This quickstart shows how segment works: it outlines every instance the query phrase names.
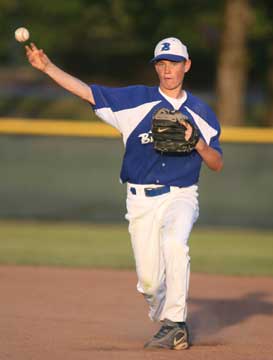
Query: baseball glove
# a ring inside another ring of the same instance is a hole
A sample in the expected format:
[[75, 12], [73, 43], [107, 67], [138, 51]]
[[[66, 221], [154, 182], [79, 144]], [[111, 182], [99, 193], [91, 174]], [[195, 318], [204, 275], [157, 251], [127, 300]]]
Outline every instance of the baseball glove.
[[[194, 125], [190, 123], [187, 116], [176, 110], [170, 110], [166, 108], [160, 108], [154, 113], [152, 120], [152, 134], [154, 142], [154, 149], [161, 152], [168, 153], [188, 153], [192, 151], [195, 147], [199, 139], [199, 131]], [[190, 125], [192, 129], [192, 134], [188, 140], [185, 139], [186, 126], [185, 126], [179, 122], [182, 121]]]

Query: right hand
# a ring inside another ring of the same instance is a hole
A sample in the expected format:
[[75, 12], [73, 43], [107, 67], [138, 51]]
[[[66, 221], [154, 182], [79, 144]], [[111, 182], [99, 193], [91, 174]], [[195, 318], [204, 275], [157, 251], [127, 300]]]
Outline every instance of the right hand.
[[38, 49], [34, 43], [31, 43], [28, 47], [28, 45], [25, 46], [26, 52], [27, 57], [31, 65], [39, 70], [43, 72], [45, 72], [47, 67], [50, 65], [51, 61], [43, 51], [42, 49]]

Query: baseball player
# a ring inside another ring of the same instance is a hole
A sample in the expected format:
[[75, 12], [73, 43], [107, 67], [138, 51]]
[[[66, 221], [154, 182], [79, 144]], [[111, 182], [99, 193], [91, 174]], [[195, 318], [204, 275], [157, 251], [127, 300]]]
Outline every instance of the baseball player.
[[[188, 241], [193, 225], [198, 217], [198, 185], [200, 169], [203, 161], [211, 170], [220, 171], [223, 165], [222, 152], [219, 142], [220, 126], [212, 110], [202, 101], [183, 88], [183, 80], [186, 73], [190, 70], [191, 64], [187, 48], [179, 39], [172, 37], [161, 40], [156, 46], [151, 62], [158, 76], [159, 86], [148, 86], [140, 85], [116, 88], [94, 84], [90, 86], [65, 72], [52, 63], [45, 53], [33, 44], [26, 46], [26, 53], [31, 65], [45, 73], [63, 87], [91, 104], [97, 116], [120, 131], [122, 135], [125, 149], [120, 176], [122, 182], [127, 183], [127, 211], [126, 218], [129, 222], [129, 229], [135, 260], [138, 279], [137, 290], [143, 294], [149, 305], [150, 320], [161, 322], [158, 332], [145, 343], [144, 348], [187, 349], [190, 344], [188, 328], [186, 323], [187, 313], [187, 299], [189, 286], [190, 262]], [[179, 125], [184, 131], [178, 136], [171, 124]], [[154, 126], [155, 122], [163, 119], [163, 126]], [[164, 146], [158, 149], [154, 144], [163, 142]]]

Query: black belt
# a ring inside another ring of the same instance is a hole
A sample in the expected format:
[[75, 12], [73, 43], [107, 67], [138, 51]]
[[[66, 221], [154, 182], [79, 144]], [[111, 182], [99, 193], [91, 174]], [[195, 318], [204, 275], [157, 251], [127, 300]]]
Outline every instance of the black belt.
[[[155, 188], [144, 188], [144, 190], [145, 196], [150, 197], [152, 197], [164, 194], [170, 192], [170, 186], [166, 185], [164, 186], [163, 186]], [[130, 187], [130, 190], [132, 194], [136, 195], [137, 193], [137, 189], [134, 187]]]

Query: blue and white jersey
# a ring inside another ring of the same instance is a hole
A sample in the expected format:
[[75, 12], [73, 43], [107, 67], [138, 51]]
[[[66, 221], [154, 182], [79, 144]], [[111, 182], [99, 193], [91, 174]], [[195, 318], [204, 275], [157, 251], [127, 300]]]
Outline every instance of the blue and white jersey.
[[[140, 85], [118, 88], [114, 88], [96, 85], [90, 85], [95, 101], [93, 108], [97, 116], [120, 131], [123, 137], [123, 141], [125, 146], [125, 150], [120, 177], [122, 182], [127, 182], [137, 184], [157, 184], [184, 187], [193, 185], [198, 183], [202, 160], [201, 156], [195, 150], [188, 154], [164, 154], [156, 151], [153, 147], [153, 139], [151, 133], [152, 117], [155, 111], [162, 107], [170, 109], [174, 109], [174, 105], [170, 102], [171, 100], [163, 94], [157, 86], [151, 87]], [[202, 101], [188, 92], [185, 92], [184, 98], [180, 103], [177, 109], [187, 116], [191, 122], [199, 128], [202, 137], [206, 143], [221, 153], [222, 153], [219, 142], [220, 128], [219, 122], [211, 109]]]

